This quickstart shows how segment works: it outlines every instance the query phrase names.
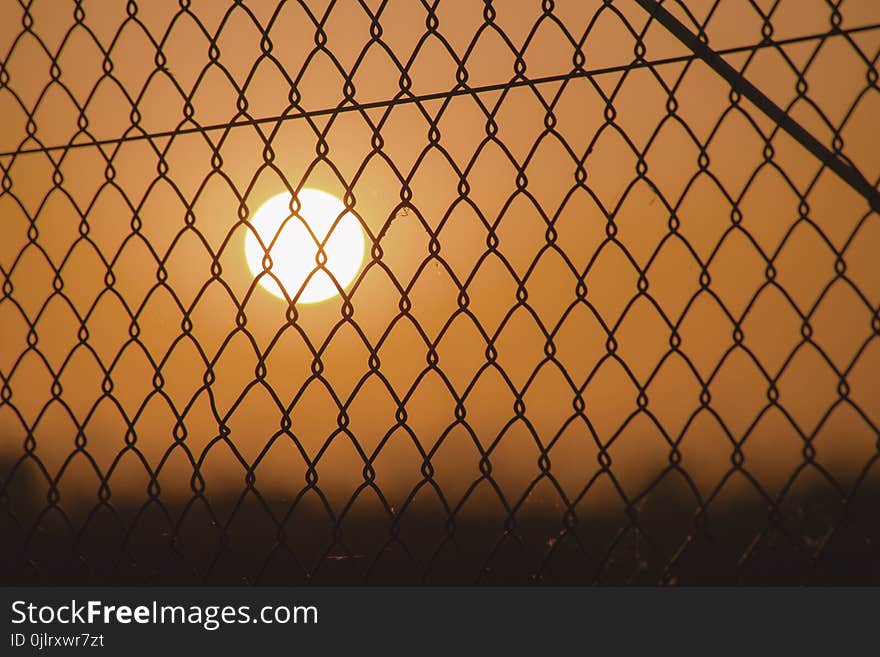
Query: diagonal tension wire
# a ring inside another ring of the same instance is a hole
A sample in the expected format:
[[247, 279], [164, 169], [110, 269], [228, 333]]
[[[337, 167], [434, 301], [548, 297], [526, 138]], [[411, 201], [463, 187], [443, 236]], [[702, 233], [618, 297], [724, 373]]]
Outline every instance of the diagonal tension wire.
[[[792, 128], [802, 136], [792, 135], [870, 201], [873, 208], [880, 213], [880, 197], [867, 180], [836, 157], [726, 63], [719, 56], [748, 52], [826, 38], [880, 29], [880, 22], [844, 29], [746, 45], [711, 51], [670, 14], [666, 13], [697, 45], [692, 45], [686, 37], [664, 23], [693, 53], [654, 60], [639, 60], [625, 64], [528, 79], [524, 78], [484, 86], [456, 88], [452, 90], [372, 102], [345, 104], [335, 107], [260, 118], [251, 118], [203, 126], [180, 127], [176, 129], [61, 145], [27, 148], [0, 153], [0, 157], [54, 152], [86, 147], [112, 146], [135, 141], [169, 138], [187, 134], [201, 134], [239, 127], [251, 127], [297, 119], [304, 119], [439, 100], [460, 96], [469, 96], [520, 87], [546, 84], [690, 61], [700, 58], [727, 79], [729, 75], [751, 88], [748, 92], [737, 87], [738, 82], [731, 84], [791, 133]], [[644, 8], [653, 7], [656, 3], [639, 1]], [[763, 102], [755, 99], [752, 95], [763, 98]], [[774, 112], [783, 118], [776, 119]], [[840, 167], [846, 169], [841, 174]], [[726, 74], [724, 67], [731, 72]]]
[[[636, 0], [638, 4], [683, 44], [728, 82], [734, 90], [749, 100], [780, 127], [867, 200], [871, 208], [880, 214], [880, 193], [863, 175], [858, 169], [830, 150], [760, 90], [721, 57], [724, 51], [714, 51], [686, 26], [655, 0]], [[831, 35], [844, 32], [835, 30], [827, 34]]]

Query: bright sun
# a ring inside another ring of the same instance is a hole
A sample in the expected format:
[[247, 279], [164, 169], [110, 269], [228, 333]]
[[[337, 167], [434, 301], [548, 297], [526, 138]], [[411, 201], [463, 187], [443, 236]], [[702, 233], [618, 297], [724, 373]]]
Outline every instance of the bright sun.
[[[325, 245], [326, 269], [330, 271], [340, 287], [347, 288], [362, 266], [364, 251], [364, 233], [358, 220], [336, 196], [316, 189], [304, 188], [296, 195], [300, 202], [299, 217], [291, 214], [291, 193], [283, 192], [267, 200], [258, 210], [250, 222], [253, 230], [248, 231], [245, 241], [245, 254], [249, 268], [255, 277], [263, 273], [259, 280], [261, 286], [277, 297], [284, 298], [283, 288], [291, 299], [299, 292], [307, 278], [314, 272], [298, 299], [298, 303], [315, 303], [334, 297], [340, 292], [337, 286], [326, 272], [317, 267], [318, 242], [323, 242], [335, 221], [341, 216]], [[263, 259], [270, 244], [271, 272], [281, 283], [281, 288], [273, 277], [264, 273]], [[258, 234], [264, 246], [260, 244], [254, 232]]]

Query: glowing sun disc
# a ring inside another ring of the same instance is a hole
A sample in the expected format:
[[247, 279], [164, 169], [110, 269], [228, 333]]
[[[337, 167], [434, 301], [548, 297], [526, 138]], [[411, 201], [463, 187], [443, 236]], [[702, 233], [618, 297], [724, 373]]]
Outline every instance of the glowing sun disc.
[[[340, 290], [327, 273], [319, 268], [317, 263], [318, 245], [315, 241], [323, 242], [332, 228], [332, 232], [324, 247], [326, 266], [343, 290], [349, 285], [361, 268], [364, 254], [364, 233], [358, 220], [351, 212], [347, 212], [343, 203], [333, 195], [316, 189], [304, 188], [296, 195], [300, 203], [299, 216], [291, 214], [291, 193], [283, 192], [267, 200], [258, 210], [250, 221], [253, 230], [248, 231], [245, 240], [245, 253], [248, 266], [254, 277], [260, 276], [259, 283], [267, 291], [280, 298], [296, 296], [309, 276], [314, 272], [297, 300], [301, 303], [315, 303], [337, 296]], [[263, 259], [270, 244], [269, 254], [272, 262], [270, 271], [282, 285], [264, 271]], [[313, 238], [303, 221], [314, 234]]]

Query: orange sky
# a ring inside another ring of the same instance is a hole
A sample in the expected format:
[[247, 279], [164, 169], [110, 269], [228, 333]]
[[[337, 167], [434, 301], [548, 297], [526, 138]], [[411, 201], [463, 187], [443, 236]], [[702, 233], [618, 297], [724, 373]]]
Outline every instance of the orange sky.
[[[325, 24], [327, 51], [315, 51], [314, 24], [298, 3], [248, 2], [251, 13], [216, 2], [191, 2], [201, 27], [174, 2], [145, 2], [127, 23], [123, 4], [85, 1], [83, 26], [56, 3], [36, 0], [30, 12], [34, 29], [22, 34], [22, 8], [7, 2], [0, 17], [0, 61], [9, 84], [0, 89], [0, 165], [11, 186], [0, 193], [0, 266], [13, 291], [0, 299], [0, 371], [13, 395], [0, 405], [0, 455], [16, 462], [27, 438], [66, 500], [94, 499], [100, 472], [118, 499], [142, 499], [152, 469], [167, 496], [189, 495], [195, 458], [210, 491], [240, 490], [249, 463], [263, 492], [293, 497], [305, 484], [306, 459], [316, 459], [320, 488], [339, 504], [363, 484], [364, 457], [373, 458], [377, 486], [397, 505], [422, 481], [420, 450], [430, 454], [437, 482], [453, 506], [479, 476], [480, 449], [488, 451], [494, 479], [507, 501], [558, 505], [560, 496], [546, 480], [531, 494], [542, 445], [549, 450], [552, 476], [570, 500], [599, 472], [599, 445], [607, 445], [616, 481], [627, 496], [635, 496], [669, 463], [670, 441], [681, 441], [682, 464], [701, 495], [711, 493], [731, 467], [732, 439], [744, 442], [745, 468], [773, 494], [802, 463], [803, 435], [813, 437], [818, 461], [846, 486], [877, 450], [879, 345], [871, 336], [872, 308], [880, 306], [880, 219], [854, 191], [801, 148], [783, 133], [773, 137], [773, 166], [760, 164], [769, 121], [747, 102], [729, 113], [728, 87], [704, 64], [680, 62], [498, 91], [185, 135], [27, 154], [13, 152], [242, 120], [239, 95], [254, 119], [333, 109], [345, 100], [343, 72], [352, 78], [359, 103], [400, 96], [400, 66], [407, 66], [414, 94], [441, 93], [456, 86], [456, 57], [464, 59], [470, 87], [509, 82], [520, 49], [529, 78], [568, 74], [580, 39], [587, 71], [629, 64], [635, 42], [620, 15], [641, 32], [647, 18], [634, 2], [615, 2], [619, 16], [598, 2], [562, 1], [542, 20], [540, 2], [498, 2], [493, 25], [485, 26], [481, 2], [439, 2], [437, 35], [425, 35], [426, 9], [418, 2], [391, 0], [380, 16], [383, 46], [370, 42], [370, 18], [356, 2], [336, 2]], [[353, 316], [343, 322], [340, 299], [302, 308], [289, 323], [284, 302], [255, 287], [244, 260], [240, 205], [252, 214], [269, 196], [302, 185], [354, 196], [354, 211], [380, 248], [350, 291]], [[865, 92], [867, 64], [880, 49], [880, 29], [761, 50], [747, 62], [745, 76], [786, 109], [797, 97], [791, 65], [804, 67], [808, 91], [790, 113], [828, 145], [833, 131], [811, 104], [840, 132], [845, 155], [873, 182], [880, 167], [878, 89]], [[728, 49], [761, 42], [761, 17], [746, 3], [724, 2], [705, 28], [714, 49]], [[782, 3], [772, 20], [776, 40], [827, 31], [830, 12], [824, 2]], [[648, 60], [684, 55], [685, 50], [655, 23], [644, 38]], [[846, 0], [841, 9], [846, 29], [878, 21], [872, 1]], [[606, 475], [582, 504], [605, 504], [616, 496]], [[707, 144], [708, 172], [698, 176], [696, 139]], [[808, 193], [808, 220], [801, 220], [792, 186]], [[675, 89], [679, 122], [667, 115], [665, 86]], [[741, 477], [719, 496], [755, 494]], [[634, 149], [645, 151], [646, 180], [636, 181]], [[852, 404], [840, 403], [836, 370], [845, 375]], [[768, 377], [776, 381], [780, 405], [767, 408]], [[470, 511], [494, 505], [489, 494], [471, 496]], [[79, 426], [94, 463], [74, 451]], [[578, 164], [590, 145], [584, 186], [577, 186]], [[669, 353], [670, 325], [679, 327], [680, 352]], [[846, 276], [833, 281], [836, 250], [846, 262]], [[272, 57], [261, 57], [260, 30], [268, 30]], [[732, 319], [741, 322], [744, 349], [734, 347]], [[738, 202], [742, 230], [732, 227], [730, 197]], [[803, 344], [800, 314], [808, 314], [812, 341]], [[207, 33], [216, 38], [219, 66], [211, 63]], [[606, 125], [604, 96], [612, 98], [615, 122]], [[712, 2], [692, 2], [690, 11], [703, 18]], [[706, 382], [712, 402], [700, 411], [701, 381]], [[128, 423], [134, 427], [136, 449], [124, 450]], [[487, 139], [487, 112], [493, 114], [498, 140]], [[647, 390], [646, 412], [637, 412], [638, 386]], [[400, 212], [402, 188], [409, 189], [411, 210]], [[79, 114], [88, 118], [89, 136], [76, 132]], [[671, 207], [680, 221], [676, 236], [668, 231]], [[429, 121], [436, 123], [441, 148], [432, 147]], [[773, 259], [776, 285], [767, 285], [767, 259]], [[112, 77], [102, 69], [102, 48], [113, 62]], [[745, 52], [727, 57], [739, 69], [748, 61]], [[237, 303], [246, 312], [246, 326], [236, 327]], [[637, 292], [640, 269], [649, 283], [647, 294]], [[490, 229], [497, 238], [497, 253], [486, 252]], [[62, 293], [53, 293], [54, 270], [61, 271]], [[457, 300], [463, 286], [470, 302], [463, 313]], [[552, 335], [554, 360], [546, 361], [547, 335]], [[712, 282], [699, 292], [703, 265]], [[574, 412], [578, 388], [587, 410]], [[326, 131], [326, 158], [315, 154]], [[308, 2], [319, 17], [328, 3]], [[264, 361], [265, 386], [253, 374]], [[487, 337], [498, 355], [487, 362]], [[411, 308], [401, 316], [401, 289]], [[578, 275], [588, 290], [578, 301]], [[608, 357], [609, 330], [618, 345]], [[159, 43], [165, 68], [155, 68]], [[548, 105], [556, 125], [545, 128]], [[28, 324], [38, 342], [29, 350]], [[187, 97], [194, 115], [183, 121]], [[129, 339], [134, 314], [138, 341]], [[441, 249], [431, 257], [432, 233]], [[382, 364], [370, 367], [371, 348]], [[320, 352], [320, 379], [312, 376]]]

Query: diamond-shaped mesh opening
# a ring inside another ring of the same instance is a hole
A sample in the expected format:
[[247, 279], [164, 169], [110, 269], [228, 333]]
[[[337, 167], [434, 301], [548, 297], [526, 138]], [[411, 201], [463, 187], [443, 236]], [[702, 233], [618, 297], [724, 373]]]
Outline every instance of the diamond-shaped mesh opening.
[[[467, 3], [444, 0], [289, 0], [116, 2], [21, 0], [0, 8], [0, 502], [2, 582], [36, 583], [852, 583], [878, 582], [880, 413], [880, 216], [877, 211], [880, 13], [872, 2], [565, 0]], [[256, 223], [263, 203], [283, 192], [291, 195], [278, 222], [307, 234], [306, 274], [328, 285], [328, 299], [306, 304], [311, 279], [283, 280], [285, 253]], [[351, 280], [338, 280], [330, 243], [347, 225], [363, 237], [363, 260]], [[307, 211], [308, 188], [336, 197], [322, 234]], [[250, 239], [258, 251], [256, 272], [244, 254]]]

